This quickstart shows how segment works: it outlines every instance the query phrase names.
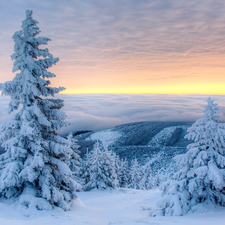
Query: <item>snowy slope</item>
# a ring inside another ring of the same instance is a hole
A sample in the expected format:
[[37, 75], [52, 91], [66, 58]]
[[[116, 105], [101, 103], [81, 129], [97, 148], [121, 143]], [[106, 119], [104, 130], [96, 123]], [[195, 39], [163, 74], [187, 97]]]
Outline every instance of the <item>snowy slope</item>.
[[95, 141], [97, 140], [103, 143], [108, 143], [106, 144], [111, 145], [115, 142], [120, 138], [122, 134], [120, 132], [112, 130], [113, 129], [109, 129], [105, 130], [97, 132], [91, 134], [86, 140], [90, 140]]
[[[184, 126], [170, 126], [163, 129], [159, 132], [152, 138], [148, 144], [148, 146], [171, 146], [175, 145], [175, 143], [179, 140], [175, 140], [175, 137], [178, 139], [179, 138], [178, 135], [181, 134], [182, 131], [187, 129], [187, 126], [183, 125]], [[172, 141], [173, 136], [174, 138]]]
[[172, 225], [200, 225], [198, 224], [210, 225], [214, 224], [219, 225], [224, 225], [225, 217], [225, 208], [220, 207], [216, 208], [210, 208], [206, 205], [199, 206], [196, 212], [185, 215], [181, 217], [149, 217], [149, 208], [156, 208], [156, 203], [161, 194], [160, 190], [141, 191], [130, 189], [120, 189], [116, 190], [108, 190], [106, 191], [94, 190], [87, 192], [82, 192], [78, 193], [79, 199], [76, 200], [71, 211], [65, 212], [55, 210], [53, 211], [33, 211], [28, 213], [23, 210], [18, 211], [18, 205], [7, 205], [0, 202], [0, 225], [63, 225], [71, 225], [123, 225]]
[[129, 162], [136, 157], [138, 159], [139, 163], [143, 165], [151, 159], [152, 164], [152, 168], [155, 175], [159, 170], [162, 175], [162, 179], [164, 180], [171, 176], [176, 168], [176, 167], [172, 159], [175, 155], [180, 154], [186, 152], [186, 146], [191, 142], [183, 138], [187, 132], [187, 128], [191, 125], [190, 123], [178, 122], [139, 122], [137, 123], [133, 123], [121, 125], [111, 129], [95, 132], [91, 132], [84, 134], [82, 134], [75, 137], [79, 140], [78, 144], [82, 147], [81, 148], [82, 155], [86, 153], [87, 147], [90, 151], [93, 147], [93, 145], [97, 140], [101, 143], [99, 144], [107, 142], [109, 146], [109, 148], [116, 152], [121, 158], [127, 158]]

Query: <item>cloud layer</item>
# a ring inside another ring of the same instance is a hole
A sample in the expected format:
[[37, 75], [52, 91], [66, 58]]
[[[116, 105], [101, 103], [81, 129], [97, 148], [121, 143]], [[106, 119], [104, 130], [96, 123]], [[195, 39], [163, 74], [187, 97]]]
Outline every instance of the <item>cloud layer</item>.
[[[126, 94], [120, 95], [105, 95], [101, 94], [91, 95], [84, 94], [82, 95], [58, 95], [57, 97], [64, 99], [65, 103], [63, 110], [67, 115], [67, 121], [74, 122], [71, 126], [63, 130], [62, 133], [71, 131], [86, 130], [100, 130], [114, 127], [114, 126], [126, 123], [144, 121], [180, 121], [193, 122], [201, 117], [203, 109], [207, 103], [206, 101], [209, 96], [201, 95], [152, 95], [148, 94], [142, 95], [130, 95]], [[0, 114], [0, 123], [13, 117], [13, 115], [8, 115], [6, 112], [9, 99], [5, 97], [0, 97], [0, 104], [2, 108]], [[225, 96], [212, 96], [212, 98], [219, 106], [221, 113], [222, 119], [221, 121], [225, 122]]]

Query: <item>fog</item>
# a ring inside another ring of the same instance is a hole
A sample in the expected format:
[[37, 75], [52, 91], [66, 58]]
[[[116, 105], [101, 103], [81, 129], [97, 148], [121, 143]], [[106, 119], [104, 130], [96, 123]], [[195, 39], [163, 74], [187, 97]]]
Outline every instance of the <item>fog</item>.
[[[201, 117], [203, 109], [207, 103], [206, 101], [209, 96], [205, 95], [174, 95], [152, 94], [140, 94], [136, 95], [132, 94], [88, 94], [66, 95], [56, 95], [57, 98], [64, 99], [65, 105], [62, 109], [67, 115], [66, 120], [72, 122], [72, 125], [60, 131], [60, 133], [65, 133], [70, 131], [91, 130], [95, 131], [110, 128], [125, 123], [145, 121], [180, 121], [193, 122]], [[11, 119], [15, 113], [7, 114], [7, 106], [10, 99], [7, 97], [0, 97], [0, 104], [1, 108], [0, 115], [0, 124], [5, 121]], [[225, 96], [210, 96], [219, 106], [222, 118], [221, 121], [225, 122]]]

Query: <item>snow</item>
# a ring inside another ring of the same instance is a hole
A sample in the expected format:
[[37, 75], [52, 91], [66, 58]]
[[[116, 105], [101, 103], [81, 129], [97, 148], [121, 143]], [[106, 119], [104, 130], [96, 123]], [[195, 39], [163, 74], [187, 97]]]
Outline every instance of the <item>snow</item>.
[[0, 203], [0, 224], [15, 225], [65, 225], [115, 225], [173, 225], [177, 224], [182, 225], [200, 225], [198, 224], [210, 225], [214, 224], [219, 225], [223, 225], [225, 220], [225, 208], [223, 207], [217, 206], [217, 208], [211, 208], [206, 204], [201, 204], [197, 207], [195, 212], [191, 212], [184, 216], [162, 217], [161, 216], [155, 217], [149, 217], [149, 208], [156, 208], [156, 203], [160, 197], [161, 193], [160, 189], [147, 190], [138, 190], [121, 188], [121, 189], [106, 190], [104, 191], [94, 189], [88, 192], [78, 192], [77, 194], [79, 198], [76, 199], [70, 211], [64, 212], [60, 209], [55, 209], [52, 211], [27, 211], [22, 208], [16, 203], [10, 204]]
[[167, 127], [163, 129], [154, 136], [147, 145], [150, 146], [159, 146], [164, 144], [171, 136], [176, 129], [179, 128], [187, 129], [187, 126], [183, 125], [184, 126], [175, 126]]
[[95, 141], [98, 140], [102, 142], [103, 143], [107, 143], [109, 145], [113, 143], [118, 139], [119, 139], [121, 135], [122, 134], [116, 131], [112, 131], [112, 129], [106, 129], [108, 130], [101, 131], [94, 133], [89, 137], [85, 140], [91, 140]]

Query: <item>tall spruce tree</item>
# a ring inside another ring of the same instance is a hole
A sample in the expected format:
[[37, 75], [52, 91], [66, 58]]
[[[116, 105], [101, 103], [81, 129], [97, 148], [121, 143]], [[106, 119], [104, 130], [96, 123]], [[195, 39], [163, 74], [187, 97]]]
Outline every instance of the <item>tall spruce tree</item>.
[[71, 171], [67, 165], [67, 163], [73, 153], [67, 140], [59, 136], [56, 131], [67, 124], [64, 120], [67, 115], [59, 110], [64, 106], [63, 100], [51, 98], [56, 94], [65, 89], [63, 87], [55, 88], [49, 87], [50, 82], [47, 78], [55, 77], [56, 75], [46, 70], [58, 62], [59, 58], [55, 58], [49, 52], [47, 48], [43, 49], [39, 49], [39, 45], [46, 45], [50, 39], [45, 37], [35, 37], [41, 32], [36, 25], [38, 22], [32, 18], [32, 10], [26, 10], [26, 18], [22, 23], [22, 29], [14, 34], [13, 37], [15, 44], [14, 49], [14, 53], [11, 57], [14, 62], [13, 72], [20, 70], [12, 80], [1, 84], [2, 94], [12, 97], [9, 106], [9, 113], [20, 108], [14, 119], [6, 122], [2, 125], [1, 130], [0, 139], [6, 151], [0, 158], [0, 198], [6, 198], [19, 197], [21, 204], [29, 208], [33, 206], [39, 209], [49, 209], [54, 205], [60, 207], [65, 210], [68, 210], [72, 201], [75, 197], [75, 190], [76, 184], [72, 178]]
[[[180, 155], [174, 158], [181, 167], [180, 171], [176, 175], [174, 181], [167, 182], [164, 187], [164, 198], [159, 202], [158, 206], [162, 208], [162, 215], [182, 215], [186, 213], [196, 205], [203, 202], [217, 204], [225, 206], [225, 125], [217, 122], [220, 120], [219, 110], [216, 103], [215, 105], [209, 97], [208, 104], [203, 111], [204, 113], [202, 118], [197, 120], [188, 130], [187, 138], [195, 142], [187, 146], [188, 150], [186, 154]], [[150, 214], [154, 215], [155, 211]]]

